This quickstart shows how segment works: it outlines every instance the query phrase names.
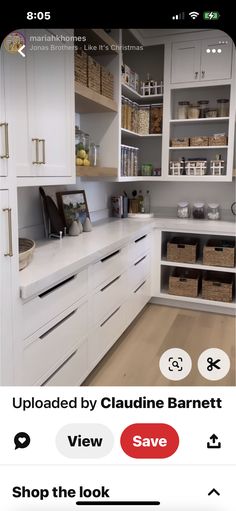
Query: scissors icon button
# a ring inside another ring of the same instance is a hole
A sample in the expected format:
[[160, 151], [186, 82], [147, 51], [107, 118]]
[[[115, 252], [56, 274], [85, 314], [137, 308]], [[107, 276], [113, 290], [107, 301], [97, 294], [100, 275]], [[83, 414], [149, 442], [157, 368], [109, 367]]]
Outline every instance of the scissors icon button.
[[221, 359], [212, 360], [214, 359], [212, 357], [208, 357], [207, 359], [207, 363], [210, 365], [207, 366], [207, 370], [210, 371], [214, 370], [212, 369], [214, 368], [218, 370], [222, 369], [220, 368], [222, 367], [218, 365], [221, 360]]

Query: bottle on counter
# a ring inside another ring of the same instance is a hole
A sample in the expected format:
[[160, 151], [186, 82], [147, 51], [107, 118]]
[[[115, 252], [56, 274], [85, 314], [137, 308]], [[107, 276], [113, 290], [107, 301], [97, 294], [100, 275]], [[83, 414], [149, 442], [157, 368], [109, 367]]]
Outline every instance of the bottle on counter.
[[140, 189], [138, 196], [138, 205], [139, 213], [144, 213], [144, 198], [141, 190]]
[[149, 214], [150, 212], [150, 203], [151, 201], [150, 192], [151, 191], [147, 190], [144, 198], [144, 213]]

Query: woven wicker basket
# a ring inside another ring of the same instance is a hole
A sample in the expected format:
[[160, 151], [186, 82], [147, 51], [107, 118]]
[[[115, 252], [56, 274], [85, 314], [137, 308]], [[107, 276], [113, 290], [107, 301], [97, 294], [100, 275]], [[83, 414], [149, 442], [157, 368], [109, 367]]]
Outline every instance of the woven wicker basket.
[[235, 250], [234, 243], [229, 241], [215, 240], [209, 240], [204, 247], [203, 252], [203, 264], [207, 265], [227, 267], [234, 267], [235, 263]]
[[33, 254], [35, 247], [35, 242], [32, 240], [23, 238], [19, 238], [19, 269], [21, 270], [25, 268], [30, 262], [32, 260]]
[[75, 53], [75, 60], [74, 65], [75, 63], [75, 81], [87, 86], [88, 72], [87, 68], [88, 66], [88, 58], [86, 53], [82, 50], [78, 49]]
[[193, 239], [184, 238], [176, 237], [167, 243], [167, 260], [170, 261], [190, 263], [195, 263], [197, 258], [198, 252], [198, 244], [197, 240]]
[[208, 146], [209, 144], [209, 138], [206, 136], [195, 136], [190, 138], [190, 146]]
[[100, 94], [100, 68], [100, 64], [96, 62], [93, 58], [89, 56], [88, 59], [88, 87], [96, 92]]
[[115, 98], [114, 97], [114, 78], [112, 73], [105, 68], [101, 66], [101, 94], [111, 99]]
[[196, 270], [189, 270], [181, 268], [175, 268], [173, 272], [169, 277], [169, 286], [168, 293], [174, 295], [190, 297], [197, 298], [199, 291], [199, 283], [200, 281], [199, 276], [199, 272]]
[[233, 296], [233, 276], [231, 275], [219, 274], [214, 271], [214, 275], [206, 273], [203, 277], [202, 284], [202, 298], [215, 301], [228, 302], [232, 302]]

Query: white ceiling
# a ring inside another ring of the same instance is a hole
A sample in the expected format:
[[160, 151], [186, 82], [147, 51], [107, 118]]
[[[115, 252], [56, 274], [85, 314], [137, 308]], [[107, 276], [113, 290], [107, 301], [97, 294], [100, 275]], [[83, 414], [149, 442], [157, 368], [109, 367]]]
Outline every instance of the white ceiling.
[[141, 44], [146, 45], [153, 45], [159, 43], [167, 38], [171, 36], [194, 32], [195, 34], [198, 32], [204, 32], [204, 29], [186, 29], [176, 28], [164, 29], [152, 28], [154, 29], [148, 28], [149, 29], [143, 28], [145, 29], [139, 28], [141, 29], [130, 29], [134, 36], [138, 39]]

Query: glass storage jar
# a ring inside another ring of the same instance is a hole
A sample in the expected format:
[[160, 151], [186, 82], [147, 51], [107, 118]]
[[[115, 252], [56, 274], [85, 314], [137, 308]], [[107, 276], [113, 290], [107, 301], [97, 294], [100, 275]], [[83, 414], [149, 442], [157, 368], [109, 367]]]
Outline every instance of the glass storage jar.
[[197, 202], [193, 204], [193, 210], [192, 212], [193, 218], [198, 219], [204, 219], [205, 217], [205, 207], [204, 202]]
[[149, 133], [149, 119], [150, 109], [149, 105], [141, 105], [139, 108], [139, 122], [138, 124], [139, 128], [138, 133], [141, 135], [148, 135]]
[[126, 129], [130, 131], [131, 131], [132, 123], [132, 103], [131, 101], [127, 99], [126, 102]]
[[200, 109], [199, 106], [195, 105], [190, 105], [188, 108], [188, 118], [191, 119], [199, 118], [200, 113]]
[[190, 216], [190, 205], [188, 201], [180, 201], [177, 205], [177, 214], [178, 218], [189, 218]]
[[220, 218], [220, 208], [219, 204], [215, 203], [208, 203], [207, 208], [207, 218], [210, 220], [219, 220]]
[[179, 103], [178, 101], [177, 118], [180, 119], [187, 119], [188, 117], [188, 108], [190, 103], [187, 101], [180, 101]]
[[163, 105], [157, 104], [152, 104], [150, 107], [150, 134], [161, 134], [162, 132], [162, 127], [163, 109]]
[[99, 147], [101, 146], [94, 144], [96, 143], [91, 143], [90, 145], [89, 158], [91, 167], [92, 166], [98, 166], [99, 164]]
[[229, 115], [229, 100], [227, 99], [218, 99], [217, 102], [218, 112], [218, 116], [221, 117], [228, 117]]
[[205, 118], [206, 110], [208, 109], [209, 101], [207, 100], [200, 100], [199, 99], [198, 104], [200, 111], [200, 118]]

